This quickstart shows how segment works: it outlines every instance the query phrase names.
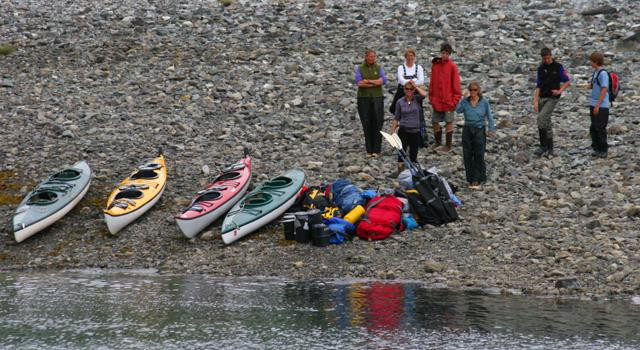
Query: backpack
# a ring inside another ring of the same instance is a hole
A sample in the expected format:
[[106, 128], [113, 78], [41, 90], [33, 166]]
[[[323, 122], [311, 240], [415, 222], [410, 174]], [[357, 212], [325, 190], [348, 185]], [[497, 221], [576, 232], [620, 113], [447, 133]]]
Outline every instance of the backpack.
[[402, 222], [402, 210], [403, 204], [398, 198], [392, 195], [386, 195], [384, 196], [376, 196], [366, 205], [366, 211], [356, 229], [356, 233], [360, 238], [370, 240], [378, 240], [386, 238], [395, 232], [399, 232], [403, 230], [404, 226]]
[[420, 225], [428, 224], [438, 226], [458, 220], [457, 211], [445, 184], [443, 179], [436, 174], [429, 173], [427, 175], [414, 182], [415, 192], [407, 191], [407, 197], [416, 219]]
[[330, 199], [339, 209], [343, 213], [349, 213], [356, 205], [365, 205], [365, 200], [360, 189], [354, 185], [347, 179], [342, 178], [335, 181], [330, 187]]
[[428, 219], [430, 216], [428, 208], [423, 203], [417, 190], [413, 189], [405, 191], [405, 195], [409, 203], [410, 210], [419, 226], [423, 226], [429, 223]]
[[[619, 92], [619, 78], [617, 74], [608, 72], [606, 69], [601, 69], [596, 73], [595, 77], [598, 78], [601, 72], [603, 71], [607, 73], [609, 80], [608, 92], [609, 98], [609, 102], [612, 103], [616, 98]], [[592, 76], [591, 85], [593, 88], [593, 84], [594, 80]], [[602, 86], [601, 85], [598, 80], [598, 85]]]

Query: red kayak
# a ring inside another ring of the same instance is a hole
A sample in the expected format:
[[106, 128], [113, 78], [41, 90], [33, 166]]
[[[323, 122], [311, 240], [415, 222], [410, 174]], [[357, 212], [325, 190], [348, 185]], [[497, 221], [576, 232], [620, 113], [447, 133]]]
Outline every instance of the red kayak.
[[209, 225], [233, 207], [244, 195], [248, 189], [251, 178], [251, 157], [246, 155], [239, 162], [225, 169], [204, 189], [196, 193], [190, 205], [180, 214], [176, 216], [176, 221], [178, 226], [186, 237], [192, 238]]

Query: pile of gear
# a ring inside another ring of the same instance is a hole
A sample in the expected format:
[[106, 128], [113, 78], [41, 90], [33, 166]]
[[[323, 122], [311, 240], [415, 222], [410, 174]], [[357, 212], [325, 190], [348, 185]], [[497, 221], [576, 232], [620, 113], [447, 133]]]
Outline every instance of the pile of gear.
[[454, 194], [455, 186], [450, 186], [447, 181], [436, 173], [434, 168], [422, 173], [417, 178], [408, 170], [403, 171], [398, 178], [403, 190], [362, 190], [345, 178], [341, 178], [328, 185], [303, 187], [296, 203], [283, 217], [284, 235], [286, 240], [294, 240], [300, 243], [311, 243], [317, 246], [326, 246], [330, 244], [338, 244], [352, 240], [355, 236], [367, 240], [381, 240], [393, 234], [427, 225], [440, 226], [458, 219], [456, 208], [462, 204]]

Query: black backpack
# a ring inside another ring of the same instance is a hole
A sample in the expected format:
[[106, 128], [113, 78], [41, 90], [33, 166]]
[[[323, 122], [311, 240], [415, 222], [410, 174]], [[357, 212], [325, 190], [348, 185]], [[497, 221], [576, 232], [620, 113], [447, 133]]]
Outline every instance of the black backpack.
[[458, 215], [453, 202], [446, 187], [441, 178], [437, 175], [429, 172], [427, 175], [418, 179], [414, 177], [414, 191], [407, 191], [406, 195], [411, 207], [417, 222], [421, 225], [429, 224], [434, 226], [438, 226], [458, 220]]

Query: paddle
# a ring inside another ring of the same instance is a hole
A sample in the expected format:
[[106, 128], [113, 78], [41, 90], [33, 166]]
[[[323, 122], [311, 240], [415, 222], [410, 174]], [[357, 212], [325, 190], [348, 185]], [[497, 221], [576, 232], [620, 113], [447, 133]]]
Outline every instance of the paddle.
[[383, 131], [379, 131], [387, 141], [394, 149], [398, 150], [402, 150], [402, 143], [396, 133], [392, 135], [387, 133]]
[[379, 131], [383, 136], [390, 144], [396, 151], [399, 156], [405, 164], [405, 165], [411, 172], [412, 176], [416, 177], [420, 175], [420, 171], [421, 169], [412, 164], [409, 158], [405, 152], [402, 147], [402, 143], [397, 133], [391, 134], [385, 133], [387, 132]]

